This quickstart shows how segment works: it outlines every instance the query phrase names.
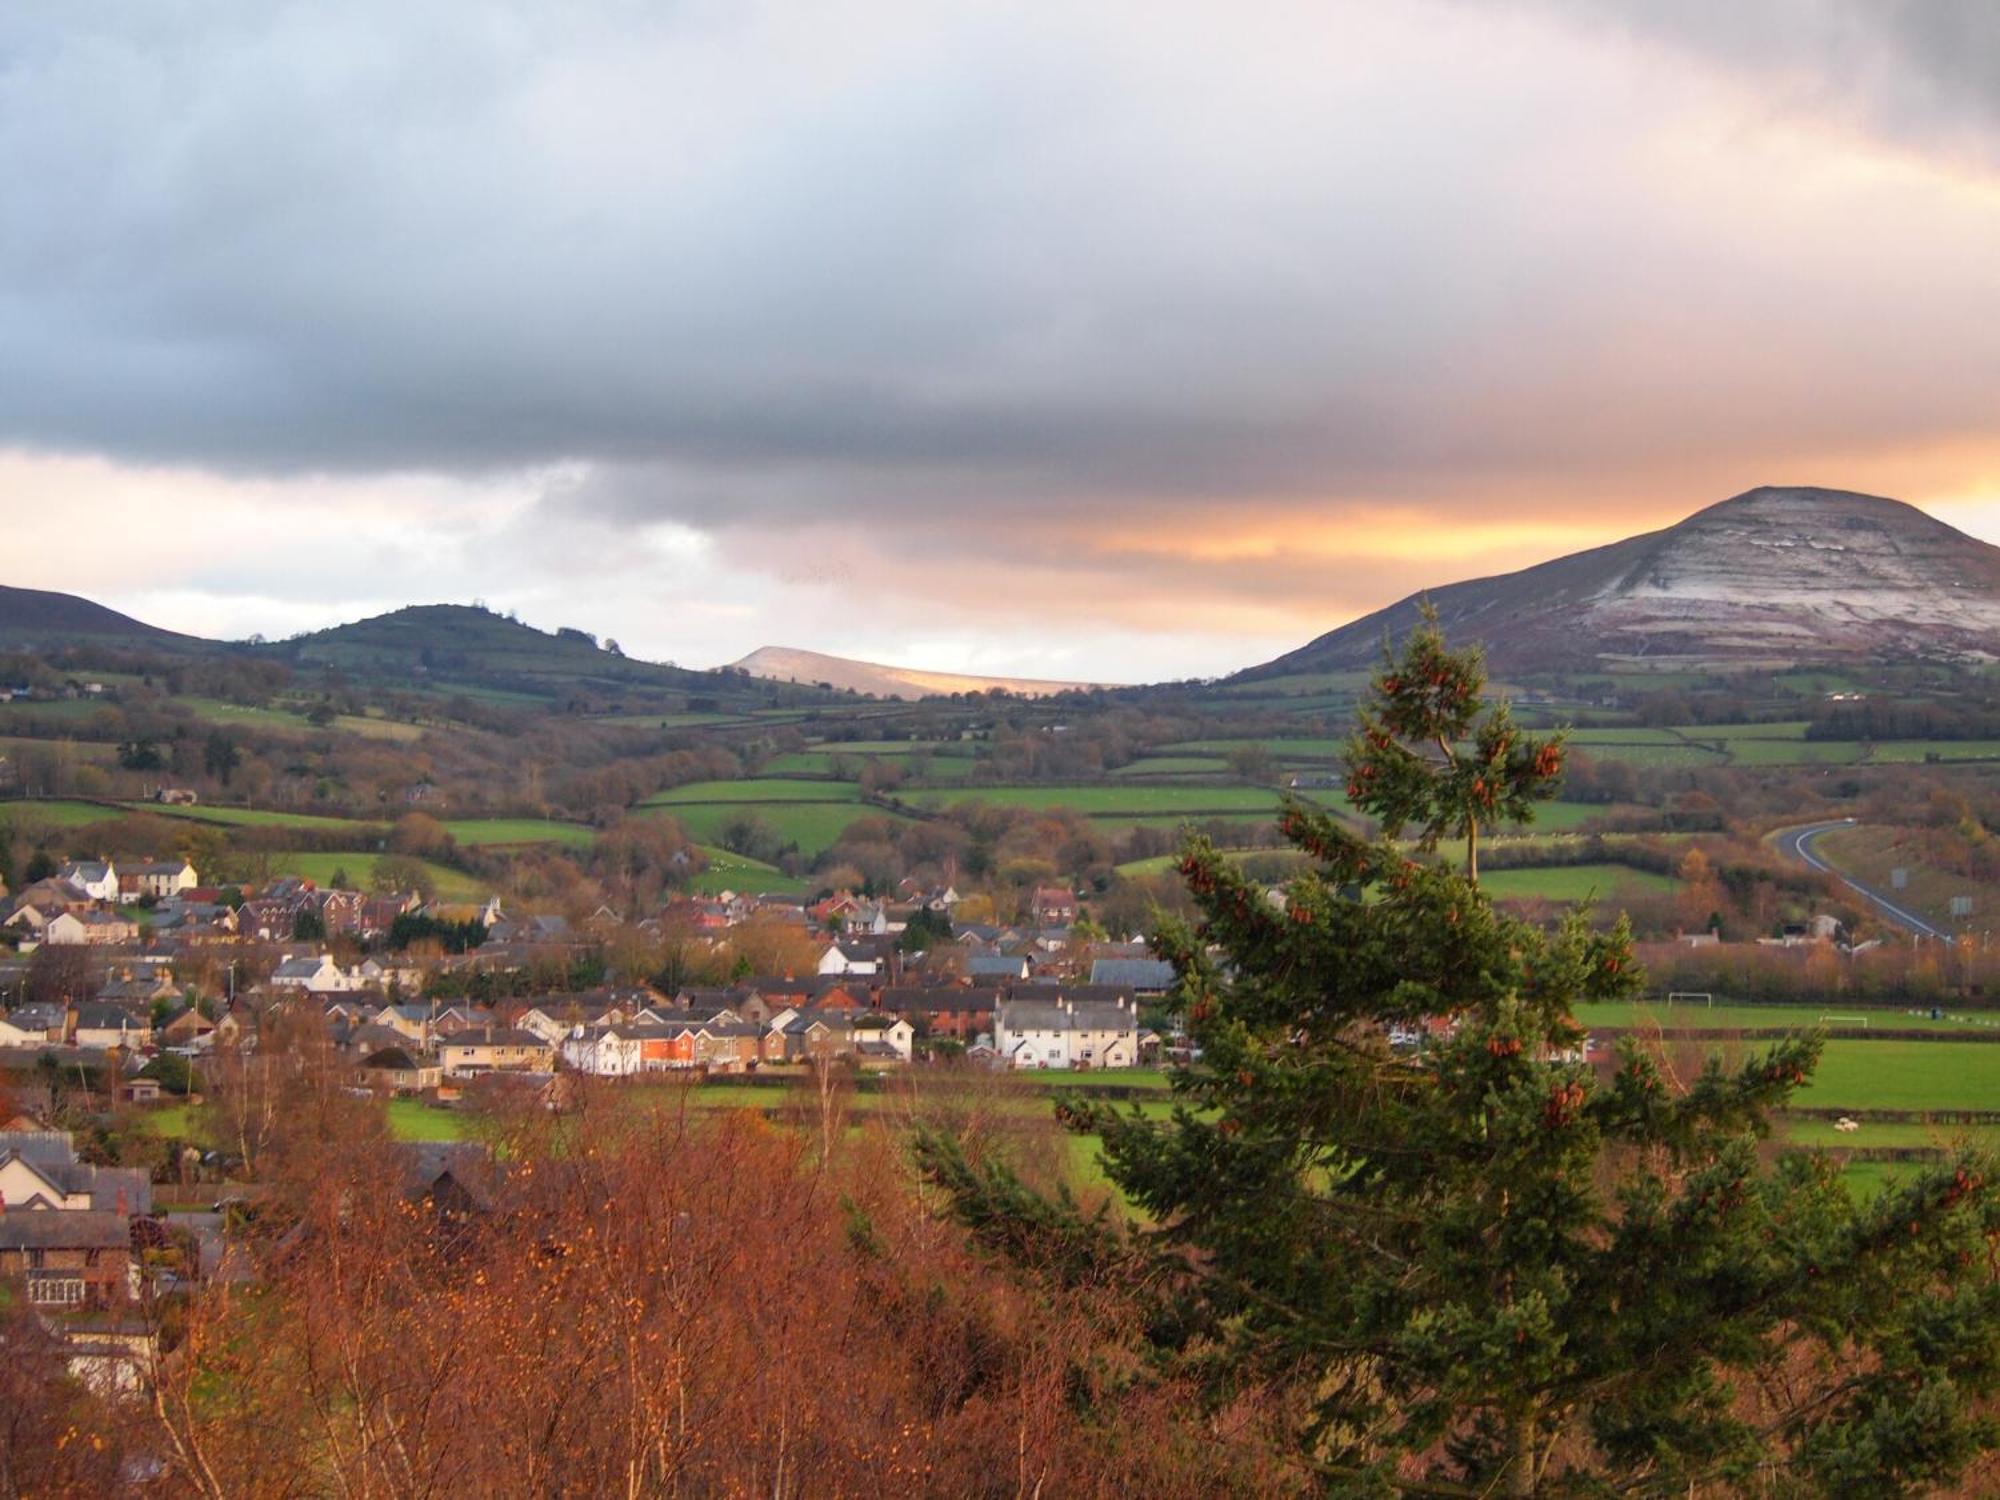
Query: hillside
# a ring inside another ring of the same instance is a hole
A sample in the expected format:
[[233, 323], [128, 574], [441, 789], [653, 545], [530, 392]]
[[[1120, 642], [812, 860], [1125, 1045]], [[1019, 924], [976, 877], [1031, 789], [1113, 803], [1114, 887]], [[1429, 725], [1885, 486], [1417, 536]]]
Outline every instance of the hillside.
[[159, 649], [184, 649], [210, 647], [211, 643], [154, 627], [84, 598], [59, 592], [0, 586], [0, 643], [9, 646], [73, 645], [79, 638], [106, 644], [127, 643]]
[[[1491, 665], [1501, 673], [1984, 659], [2000, 655], [2000, 550], [1896, 500], [1828, 489], [1763, 487], [1711, 506], [1674, 526], [1500, 576], [1449, 584], [1428, 593], [1452, 639], [1484, 644]], [[1385, 630], [1399, 637], [1415, 624], [1422, 596], [1412, 596], [1238, 676], [1242, 680], [1369, 666], [1378, 655]]]
[[732, 665], [732, 669], [760, 679], [816, 685], [878, 697], [908, 699], [963, 693], [982, 693], [998, 689], [1022, 696], [1039, 697], [1092, 687], [1098, 684], [938, 672], [884, 665], [785, 647], [762, 647]]
[[697, 671], [630, 658], [603, 647], [581, 630], [546, 632], [481, 607], [453, 605], [413, 606], [296, 638], [266, 649], [296, 664], [325, 664], [362, 676], [400, 675], [417, 682], [478, 684], [541, 696], [555, 696], [580, 691], [615, 693], [631, 689], [745, 695], [746, 683], [723, 673]]

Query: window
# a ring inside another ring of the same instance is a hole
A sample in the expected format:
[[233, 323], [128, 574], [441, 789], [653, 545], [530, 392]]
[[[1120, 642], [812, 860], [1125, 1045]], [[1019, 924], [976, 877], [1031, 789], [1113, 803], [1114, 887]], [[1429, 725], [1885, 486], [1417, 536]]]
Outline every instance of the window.
[[82, 1277], [60, 1271], [30, 1272], [27, 1285], [30, 1302], [38, 1306], [74, 1306], [82, 1304], [85, 1299], [85, 1283]]

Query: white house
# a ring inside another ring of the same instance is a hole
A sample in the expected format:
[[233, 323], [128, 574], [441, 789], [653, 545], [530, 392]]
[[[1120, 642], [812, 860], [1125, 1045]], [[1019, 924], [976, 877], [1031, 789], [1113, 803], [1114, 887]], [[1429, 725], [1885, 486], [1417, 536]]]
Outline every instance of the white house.
[[1009, 1068], [1130, 1068], [1140, 1061], [1136, 1008], [1122, 995], [1113, 1001], [1073, 1001], [1068, 998], [1002, 1001], [995, 1013], [994, 1049]]
[[830, 944], [821, 957], [816, 972], [822, 976], [842, 975], [871, 976], [877, 972], [878, 964], [875, 958], [862, 949], [835, 942]]
[[147, 863], [136, 868], [136, 882], [139, 893], [159, 899], [167, 899], [199, 885], [198, 873], [192, 863], [184, 860]]
[[42, 940], [52, 945], [77, 944], [109, 945], [136, 941], [140, 933], [137, 924], [113, 913], [96, 911], [70, 912], [65, 911], [50, 919], [43, 928]]
[[900, 1017], [881, 1014], [871, 1014], [857, 1018], [853, 1025], [852, 1032], [855, 1049], [865, 1058], [871, 1057], [909, 1062], [913, 1057], [914, 1029], [908, 1021]]
[[360, 976], [343, 971], [330, 955], [325, 953], [285, 959], [271, 974], [270, 984], [275, 988], [316, 993], [349, 993], [364, 987]]
[[49, 1040], [46, 1028], [16, 1022], [8, 1017], [0, 1016], [0, 1046], [10, 1047], [40, 1045]]
[[[619, 1023], [588, 1027], [577, 1027], [560, 1043], [560, 1051], [564, 1063], [580, 1072], [602, 1077], [626, 1077], [648, 1070], [647, 1041], [664, 1041], [662, 1028], [629, 1023]], [[662, 1056], [653, 1060], [656, 1065], [664, 1065], [663, 1047], [655, 1047]]]
[[119, 881], [114, 865], [109, 861], [79, 861], [64, 866], [58, 873], [58, 878], [96, 900], [110, 902], [117, 901], [119, 894]]

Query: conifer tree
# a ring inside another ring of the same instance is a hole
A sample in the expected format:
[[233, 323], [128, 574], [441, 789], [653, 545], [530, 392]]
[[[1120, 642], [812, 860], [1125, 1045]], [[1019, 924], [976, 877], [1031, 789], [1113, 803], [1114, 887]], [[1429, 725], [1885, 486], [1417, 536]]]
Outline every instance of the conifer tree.
[[1515, 727], [1507, 703], [1483, 703], [1486, 675], [1480, 651], [1447, 649], [1434, 606], [1424, 601], [1420, 626], [1407, 638], [1399, 657], [1385, 641], [1383, 663], [1358, 711], [1356, 729], [1349, 742], [1347, 796], [1353, 805], [1377, 819], [1386, 838], [1395, 839], [1412, 828], [1419, 847], [1428, 852], [1446, 835], [1465, 840], [1467, 875], [1476, 881], [1481, 831], [1504, 824], [1532, 821], [1534, 803], [1553, 797], [1561, 779], [1564, 750], [1562, 737], [1537, 738]]
[[[1818, 1035], [1791, 1036], [1732, 1068], [1715, 1058], [1680, 1080], [1636, 1042], [1592, 1052], [1574, 1006], [1632, 996], [1639, 985], [1625, 924], [1597, 931], [1580, 910], [1549, 931], [1504, 916], [1463, 873], [1351, 835], [1319, 809], [1290, 804], [1282, 828], [1312, 864], [1273, 898], [1201, 838], [1190, 839], [1180, 864], [1200, 917], [1161, 923], [1157, 943], [1181, 976], [1174, 1001], [1201, 1061], [1176, 1071], [1170, 1120], [1096, 1103], [1062, 1108], [1067, 1124], [1101, 1134], [1107, 1173], [1145, 1217], [1132, 1224], [1030, 1193], [1001, 1166], [970, 1163], [947, 1138], [922, 1136], [919, 1155], [993, 1254], [1070, 1286], [1113, 1273], [1152, 1289], [1158, 1355], [1177, 1371], [1200, 1371], [1217, 1402], [1256, 1391], [1296, 1406], [1300, 1460], [1327, 1494], [1455, 1496], [1895, 1495], [1950, 1481], [1997, 1441], [1989, 1403], [2000, 1377], [2000, 1226], [1987, 1158], [1969, 1154], [1855, 1200], [1828, 1159], [1797, 1153], [1766, 1161], [1770, 1114], [1806, 1081], [1821, 1052]], [[1477, 664], [1418, 642], [1459, 692]]]

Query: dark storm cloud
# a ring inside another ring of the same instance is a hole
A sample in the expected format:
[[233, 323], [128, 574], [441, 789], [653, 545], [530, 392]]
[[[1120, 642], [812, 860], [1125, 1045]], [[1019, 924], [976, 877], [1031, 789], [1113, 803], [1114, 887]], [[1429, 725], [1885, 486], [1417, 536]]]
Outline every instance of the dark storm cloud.
[[1700, 81], [1597, 55], [1608, 27], [1670, 38], [1688, 55], [1855, 86], [1882, 120], [1986, 120], [1994, 25], [1983, 8], [1814, 4], [1142, 6], [627, 4], [88, 5], [46, 0], [0, 8], [0, 443], [261, 475], [429, 470], [474, 475], [561, 465], [546, 512], [737, 530], [830, 516], [907, 518], [905, 540], [939, 555], [985, 547], [1004, 519], [1014, 557], [1073, 558], [1079, 513], [1144, 523], [1163, 507], [1195, 519], [1229, 502], [1308, 508], [1420, 498], [1442, 515], [1544, 482], [1537, 505], [1574, 514], [1697, 447], [1718, 470], [1859, 440], [1910, 444], [1980, 429], [2000, 397], [2000, 361], [1966, 316], [1965, 288], [1984, 274], [1962, 236], [1868, 203], [1847, 243], [1817, 205], [1790, 204], [1727, 154], [1661, 165], [1650, 111], [1708, 108]]
[[[1207, 213], [1253, 220], [1289, 195], [1275, 183], [1232, 183], [1224, 162], [1173, 182], [1173, 155], [1197, 143], [1150, 126], [1169, 101], [1139, 79], [1124, 99], [1106, 34], [1015, 27], [1003, 11], [967, 11], [953, 26], [916, 7], [690, 9], [511, 7], [200, 7], [178, 10], [60, 5], [19, 8], [0, 20], [0, 168], [13, 200], [0, 233], [0, 364], [27, 375], [0, 397], [0, 441], [254, 470], [502, 467], [564, 459], [674, 462], [731, 469], [850, 463], [904, 471], [956, 470], [1141, 488], [1259, 481], [1344, 443], [1363, 453], [1395, 432], [1329, 347], [1400, 357], [1391, 318], [1369, 298], [1333, 299], [1307, 331], [1293, 291], [1267, 283]], [[1310, 253], [1342, 255], [1345, 232], [1324, 225]], [[1421, 354], [1422, 328], [1407, 326], [1400, 355]]]

